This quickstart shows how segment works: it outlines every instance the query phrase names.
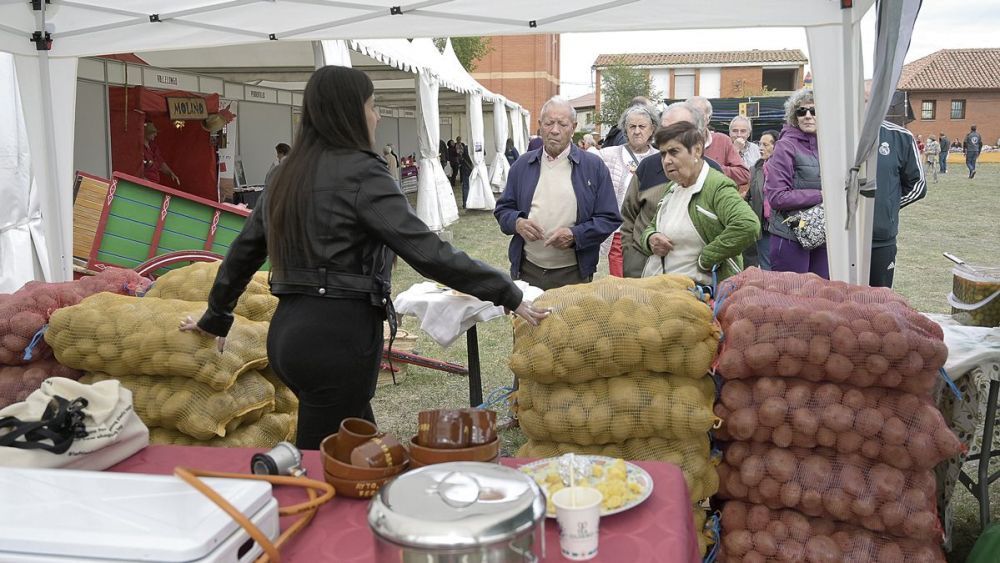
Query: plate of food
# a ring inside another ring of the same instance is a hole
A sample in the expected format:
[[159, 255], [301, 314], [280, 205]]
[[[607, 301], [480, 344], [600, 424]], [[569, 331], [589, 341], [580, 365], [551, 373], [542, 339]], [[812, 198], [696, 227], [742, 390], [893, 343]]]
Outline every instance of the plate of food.
[[519, 469], [531, 476], [547, 495], [547, 517], [555, 517], [555, 509], [550, 497], [558, 490], [568, 486], [568, 474], [570, 466], [576, 469], [575, 485], [580, 486], [588, 486], [596, 488], [603, 494], [600, 516], [607, 516], [628, 510], [642, 503], [652, 494], [653, 481], [649, 473], [635, 464], [611, 457], [595, 455], [572, 455], [568, 454], [558, 457], [548, 458], [522, 465]]

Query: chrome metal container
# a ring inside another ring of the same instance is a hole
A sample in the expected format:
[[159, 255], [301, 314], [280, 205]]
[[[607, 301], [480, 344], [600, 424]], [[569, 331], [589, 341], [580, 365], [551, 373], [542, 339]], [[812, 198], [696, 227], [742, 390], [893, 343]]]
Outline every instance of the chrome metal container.
[[425, 563], [538, 563], [544, 555], [544, 527], [546, 504], [544, 494], [532, 478], [517, 470], [492, 463], [453, 462], [427, 466], [403, 474], [380, 489], [369, 506], [368, 521], [374, 534], [376, 560], [380, 562]]

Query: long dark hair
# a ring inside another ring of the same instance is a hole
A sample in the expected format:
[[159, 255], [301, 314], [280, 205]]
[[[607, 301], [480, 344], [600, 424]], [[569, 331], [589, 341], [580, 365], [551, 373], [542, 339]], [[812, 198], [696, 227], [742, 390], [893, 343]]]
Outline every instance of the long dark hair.
[[515, 149], [514, 143], [512, 138], [508, 138], [506, 142], [506, 145], [505, 152], [509, 153]]
[[317, 165], [323, 152], [330, 149], [371, 150], [373, 145], [367, 123], [364, 105], [374, 92], [374, 85], [365, 73], [351, 68], [336, 66], [326, 66], [315, 71], [308, 82], [304, 94], [300, 125], [292, 150], [284, 160], [272, 185], [267, 188], [267, 233], [269, 256], [275, 266], [282, 266], [294, 250], [305, 246], [308, 236], [306, 227], [311, 201], [309, 196], [315, 180]]

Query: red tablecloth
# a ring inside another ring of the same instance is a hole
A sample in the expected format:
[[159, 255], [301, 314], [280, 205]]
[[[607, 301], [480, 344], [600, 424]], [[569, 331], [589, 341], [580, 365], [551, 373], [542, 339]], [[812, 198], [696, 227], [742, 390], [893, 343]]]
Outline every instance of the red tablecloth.
[[[601, 520], [599, 554], [592, 562], [700, 562], [701, 558], [698, 551], [689, 497], [682, 473], [675, 465], [661, 462], [635, 462], [653, 476], [654, 488], [651, 497], [637, 507]], [[324, 561], [351, 562], [374, 562], [374, 541], [366, 520], [368, 501], [336, 497], [321, 508], [311, 525], [290, 541], [282, 551], [284, 561], [310, 563]], [[185, 466], [208, 470], [247, 473], [254, 449], [168, 446], [151, 446], [108, 470], [133, 473], [170, 474], [175, 466]], [[545, 527], [547, 555], [544, 561], [565, 561], [559, 550], [558, 525], [550, 518]], [[304, 463], [310, 477], [322, 476], [322, 464], [318, 451], [305, 451]], [[306, 497], [301, 491], [285, 487], [276, 489], [275, 496], [282, 505], [300, 502]], [[504, 458], [502, 463], [516, 467], [530, 460]], [[282, 529], [298, 517], [282, 520]]]

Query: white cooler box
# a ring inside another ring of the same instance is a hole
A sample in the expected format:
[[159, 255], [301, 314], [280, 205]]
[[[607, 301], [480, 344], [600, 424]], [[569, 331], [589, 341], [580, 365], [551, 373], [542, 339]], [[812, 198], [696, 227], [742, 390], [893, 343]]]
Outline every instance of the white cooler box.
[[[125, 561], [190, 562], [243, 562], [255, 560], [263, 551], [239, 525], [209, 499], [177, 477], [135, 474], [65, 470], [0, 468], [0, 562], [63, 563], [119, 563]], [[249, 518], [272, 540], [279, 535], [278, 505], [267, 482], [246, 480], [205, 478], [205, 482]]]

